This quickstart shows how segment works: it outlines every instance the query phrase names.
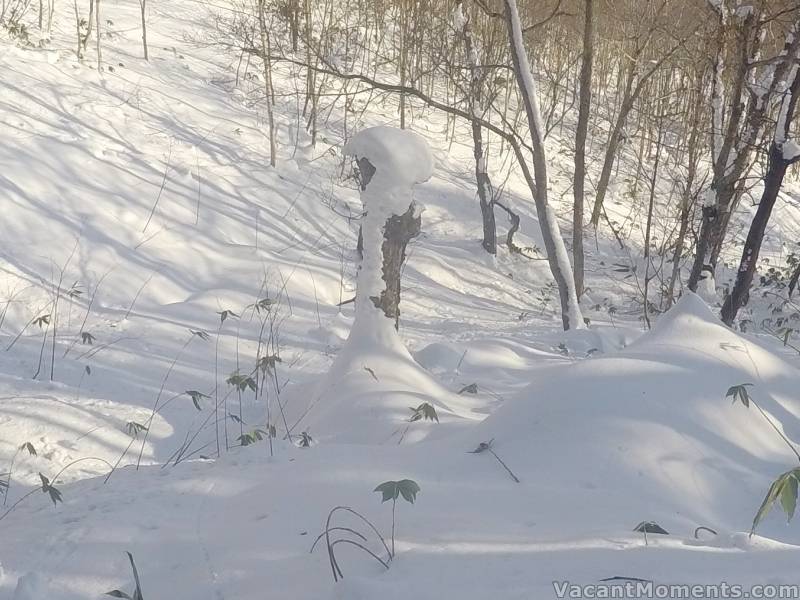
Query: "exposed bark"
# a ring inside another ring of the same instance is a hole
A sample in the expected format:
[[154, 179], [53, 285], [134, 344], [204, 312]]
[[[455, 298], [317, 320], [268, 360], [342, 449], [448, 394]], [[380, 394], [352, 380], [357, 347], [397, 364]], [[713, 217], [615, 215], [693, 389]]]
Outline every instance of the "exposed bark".
[[[393, 215], [387, 219], [383, 229], [383, 242], [381, 247], [382, 257], [382, 276], [385, 286], [379, 296], [370, 296], [370, 299], [376, 308], [382, 311], [384, 315], [394, 321], [395, 329], [399, 329], [401, 286], [401, 276], [406, 257], [406, 250], [409, 242], [420, 234], [421, 226], [421, 216], [416, 210], [416, 204], [412, 201], [407, 210], [401, 215]], [[358, 157], [357, 162], [359, 172], [360, 186], [363, 191], [367, 190], [377, 170], [366, 157]], [[363, 239], [361, 229], [359, 235], [359, 242], [363, 253]]]
[[376, 307], [382, 310], [387, 317], [395, 321], [395, 328], [399, 329], [401, 282], [402, 269], [406, 259], [406, 251], [408, 243], [420, 234], [421, 226], [421, 216], [417, 214], [415, 205], [412, 203], [403, 215], [394, 215], [387, 220], [384, 230], [384, 240], [382, 248], [383, 258], [383, 266], [382, 277], [386, 285], [380, 296], [371, 298]]

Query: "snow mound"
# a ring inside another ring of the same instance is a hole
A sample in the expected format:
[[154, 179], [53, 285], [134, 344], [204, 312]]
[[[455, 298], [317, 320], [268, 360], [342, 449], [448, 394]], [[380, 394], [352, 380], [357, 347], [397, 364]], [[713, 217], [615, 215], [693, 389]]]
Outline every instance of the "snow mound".
[[[312, 401], [300, 428], [310, 429], [316, 440], [376, 444], [403, 444], [422, 440], [434, 433], [440, 435], [456, 426], [467, 424], [482, 417], [477, 409], [480, 403], [472, 397], [453, 393], [438, 382], [412, 358], [405, 348], [383, 347], [377, 344], [363, 344], [363, 339], [343, 348], [330, 371], [316, 387], [311, 395]], [[441, 423], [422, 420], [411, 422], [412, 410], [423, 403], [433, 404]]]
[[[570, 514], [578, 531], [603, 532], [629, 530], [644, 520], [654, 520], [671, 533], [689, 536], [696, 526], [706, 525], [720, 532], [747, 530], [772, 478], [792, 466], [792, 454], [759, 413], [725, 397], [729, 386], [752, 382], [751, 395], [792, 440], [800, 440], [800, 399], [796, 393], [800, 372], [774, 354], [723, 326], [699, 297], [689, 293], [649, 332], [619, 354], [539, 370], [535, 381], [475, 428], [463, 442], [465, 451], [481, 441], [494, 440], [493, 448], [524, 482], [544, 486], [538, 505], [531, 508], [546, 528], [557, 534], [564, 514]], [[798, 528], [777, 530], [782, 519], [773, 513], [758, 532], [799, 541]], [[479, 465], [471, 454], [473, 469], [495, 470], [497, 478], [511, 483], [504, 471], [489, 456]]]
[[367, 158], [381, 175], [391, 174], [397, 184], [408, 186], [427, 181], [433, 175], [434, 162], [429, 148], [423, 137], [412, 132], [387, 126], [378, 126], [361, 130], [344, 147], [344, 155]]

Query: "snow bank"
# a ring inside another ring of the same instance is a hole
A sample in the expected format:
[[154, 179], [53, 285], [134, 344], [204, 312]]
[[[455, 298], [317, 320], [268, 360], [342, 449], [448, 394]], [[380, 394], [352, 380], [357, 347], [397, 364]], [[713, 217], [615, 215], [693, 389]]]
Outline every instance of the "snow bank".
[[[687, 536], [700, 524], [722, 531], [747, 530], [772, 478], [793, 464], [791, 454], [755, 409], [732, 404], [725, 396], [728, 387], [751, 381], [753, 398], [777, 421], [783, 422], [789, 439], [800, 439], [800, 402], [795, 391], [800, 372], [769, 351], [724, 327], [697, 295], [687, 294], [649, 333], [615, 355], [539, 370], [536, 381], [479, 425], [463, 442], [464, 447], [494, 438], [495, 449], [523, 481], [545, 486], [536, 507], [538, 521], [554, 534], [564, 528], [563, 517], [570, 514], [571, 526], [585, 533], [629, 530], [642, 520], [655, 520], [670, 532]], [[775, 531], [782, 519], [774, 513], [759, 531], [800, 541], [797, 529]], [[486, 462], [474, 468], [495, 470], [498, 480], [507, 476], [498, 465]]]

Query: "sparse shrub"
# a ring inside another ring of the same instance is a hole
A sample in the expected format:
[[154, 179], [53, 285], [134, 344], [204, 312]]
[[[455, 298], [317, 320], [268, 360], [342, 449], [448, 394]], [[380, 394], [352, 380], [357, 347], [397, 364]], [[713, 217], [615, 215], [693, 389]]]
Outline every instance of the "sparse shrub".
[[[800, 483], [800, 468], [795, 468], [782, 474], [772, 483], [755, 516], [751, 527], [750, 536], [754, 534], [757, 526], [766, 516], [776, 502], [780, 502], [781, 507], [786, 514], [789, 521], [793, 518], [797, 504], [798, 490], [798, 483]], [[744, 383], [729, 388], [726, 394], [726, 398], [732, 398], [734, 403], [739, 402], [747, 408], [752, 404], [790, 449], [800, 462], [800, 454], [790, 441], [769, 417], [766, 413], [750, 395], [748, 388], [754, 384]]]

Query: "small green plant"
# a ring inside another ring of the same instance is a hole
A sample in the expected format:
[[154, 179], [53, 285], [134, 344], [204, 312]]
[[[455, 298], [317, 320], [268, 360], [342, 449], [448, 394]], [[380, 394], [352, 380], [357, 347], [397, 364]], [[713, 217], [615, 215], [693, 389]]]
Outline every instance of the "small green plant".
[[305, 448], [310, 448], [313, 443], [313, 439], [307, 431], [302, 431], [300, 437], [297, 443], [298, 447]]
[[[398, 445], [402, 443], [410, 427], [410, 424], [415, 422], [428, 420], [429, 421], [439, 423], [439, 418], [435, 408], [433, 405], [427, 402], [423, 402], [418, 407], [409, 407], [411, 414], [408, 419], [408, 423], [403, 430], [398, 441]], [[397, 432], [396, 430], [392, 435]]]
[[648, 545], [648, 541], [647, 534], [650, 533], [652, 534], [669, 535], [667, 531], [655, 522], [653, 521], [643, 521], [636, 526], [633, 531], [642, 533], [644, 537], [644, 541], [646, 546]]
[[52, 484], [48, 478], [41, 473], [39, 473], [40, 480], [42, 485], [41, 490], [44, 493], [48, 494], [55, 507], [58, 502], [63, 502], [62, 493]]
[[33, 379], [37, 379], [41, 371], [43, 363], [44, 353], [51, 322], [51, 313], [41, 315], [33, 320], [33, 324], [39, 327], [42, 332], [42, 340], [37, 369], [33, 376]]
[[439, 420], [438, 415], [434, 406], [428, 402], [424, 402], [415, 408], [409, 407], [412, 412], [409, 422], [414, 422], [424, 420], [434, 421], [438, 424]]
[[247, 446], [258, 442], [268, 437], [275, 437], [275, 429], [273, 425], [269, 429], [269, 433], [262, 429], [255, 429], [250, 432], [246, 432], [238, 437], [236, 441], [239, 441], [241, 446]]
[[520, 483], [519, 479], [496, 453], [493, 449], [492, 446], [494, 439], [492, 439], [487, 442], [482, 442], [473, 450], [469, 453], [478, 454], [488, 452], [493, 455], [495, 459], [499, 462], [516, 483]]
[[[795, 468], [782, 474], [772, 483], [755, 516], [751, 527], [750, 536], [754, 534], [758, 525], [767, 515], [775, 503], [779, 502], [789, 521], [793, 518], [797, 504], [798, 490], [798, 483], [800, 483], [800, 468]], [[800, 462], [800, 454], [792, 443], [776, 425], [750, 394], [748, 390], [754, 384], [744, 383], [729, 387], [725, 398], [733, 398], [733, 404], [739, 402], [748, 409], [752, 404], [790, 449]]]
[[0, 492], [3, 496], [3, 506], [6, 506], [11, 485], [13, 469], [17, 458], [20, 452], [26, 452], [31, 456], [37, 456], [37, 452], [32, 443], [28, 441], [19, 446], [15, 452], [12, 458], [8, 473], [1, 475], [0, 477], [6, 477], [5, 481], [0, 480]]
[[134, 438], [138, 438], [139, 433], [146, 431], [148, 427], [140, 423], [133, 421], [127, 421], [125, 428], [126, 432], [130, 437]]
[[226, 379], [226, 383], [240, 391], [246, 391], [248, 388], [254, 392], [258, 389], [254, 378], [250, 375], [246, 375], [242, 374], [238, 371], [233, 373]]
[[382, 503], [392, 500], [392, 518], [391, 541], [391, 550], [390, 555], [393, 559], [395, 555], [395, 536], [396, 514], [396, 504], [397, 500], [401, 495], [409, 504], [414, 504], [417, 494], [421, 491], [419, 486], [414, 480], [406, 479], [396, 481], [387, 481], [378, 485], [373, 491], [382, 493]]
[[131, 567], [134, 579], [135, 588], [132, 595], [117, 589], [107, 592], [106, 595], [117, 598], [122, 598], [128, 600], [143, 600], [143, 595], [141, 589], [141, 585], [138, 571], [131, 553], [126, 551]]
[[472, 383], [462, 387], [457, 393], [460, 395], [467, 394], [478, 394], [478, 387], [477, 383]]
[[[217, 457], [220, 453], [219, 426], [219, 421], [218, 410], [220, 405], [219, 396], [219, 385], [218, 381], [219, 369], [219, 347], [222, 327], [228, 318], [233, 318], [238, 319], [239, 315], [230, 310], [224, 310], [217, 313], [220, 318], [215, 340], [215, 388], [214, 392], [215, 396], [214, 415], [215, 413], [215, 436]], [[227, 420], [223, 421], [226, 452], [229, 448]], [[223, 400], [223, 414], [227, 414], [227, 394]]]

